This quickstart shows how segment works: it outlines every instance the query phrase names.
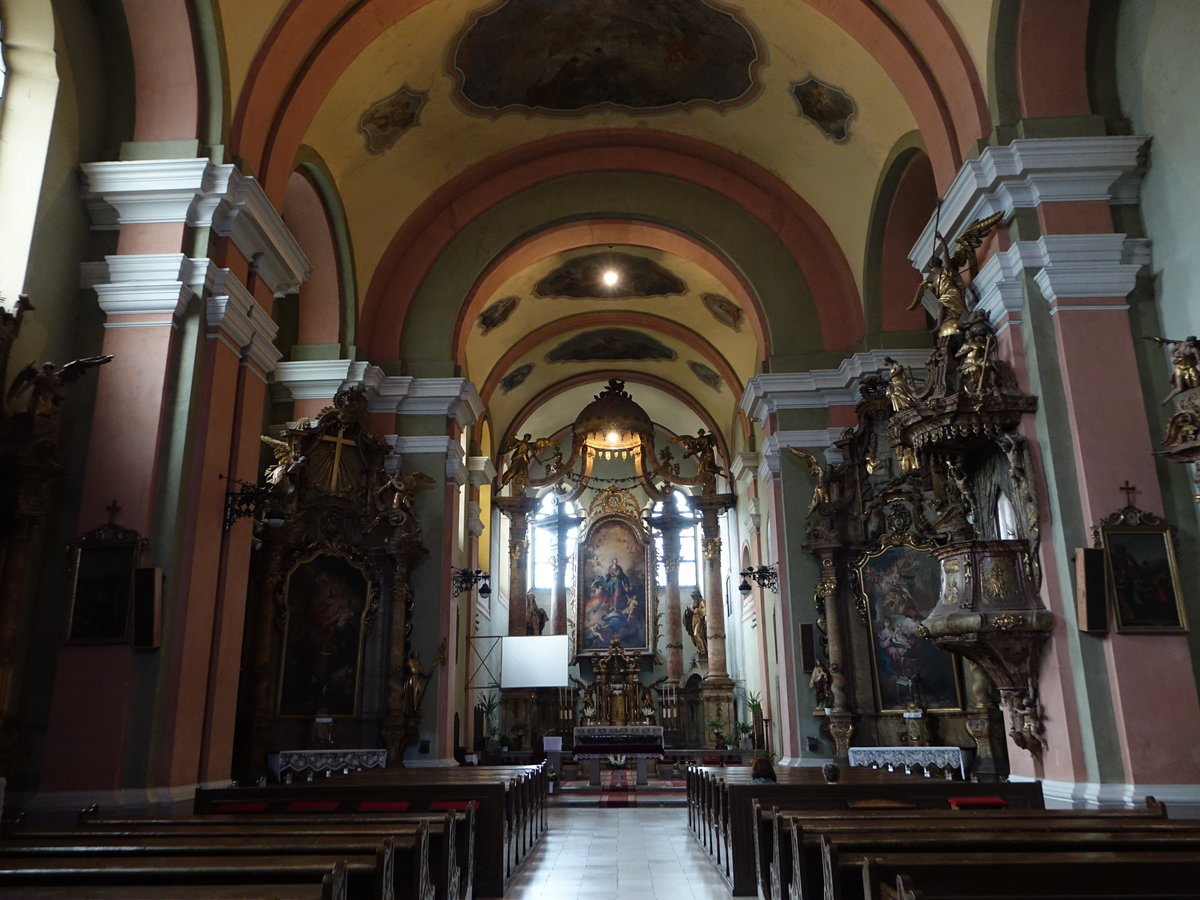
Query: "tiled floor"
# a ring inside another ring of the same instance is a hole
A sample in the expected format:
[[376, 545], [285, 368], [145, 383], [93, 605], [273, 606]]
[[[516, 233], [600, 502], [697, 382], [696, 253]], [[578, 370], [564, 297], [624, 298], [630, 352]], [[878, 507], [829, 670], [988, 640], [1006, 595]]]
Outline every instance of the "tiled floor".
[[731, 893], [690, 833], [684, 809], [643, 808], [611, 809], [557, 808], [549, 811], [549, 831], [523, 865], [504, 896], [506, 900], [666, 900], [729, 900]]

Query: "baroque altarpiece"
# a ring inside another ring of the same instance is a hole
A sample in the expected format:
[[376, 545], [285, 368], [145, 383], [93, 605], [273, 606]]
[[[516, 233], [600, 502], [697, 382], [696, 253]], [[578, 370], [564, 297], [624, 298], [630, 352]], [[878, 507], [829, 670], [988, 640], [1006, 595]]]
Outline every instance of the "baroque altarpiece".
[[427, 554], [412, 503], [413, 492], [432, 479], [417, 473], [388, 473], [384, 463], [393, 451], [385, 439], [367, 431], [367, 397], [361, 387], [338, 392], [334, 404], [313, 420], [302, 420], [264, 440], [274, 451], [258, 518], [250, 610], [245, 641], [238, 749], [243, 771], [256, 771], [267, 753], [283, 749], [386, 746], [390, 765], [400, 765], [405, 747], [416, 743], [425, 684], [429, 677], [409, 640], [416, 608], [410, 581], [411, 568]]

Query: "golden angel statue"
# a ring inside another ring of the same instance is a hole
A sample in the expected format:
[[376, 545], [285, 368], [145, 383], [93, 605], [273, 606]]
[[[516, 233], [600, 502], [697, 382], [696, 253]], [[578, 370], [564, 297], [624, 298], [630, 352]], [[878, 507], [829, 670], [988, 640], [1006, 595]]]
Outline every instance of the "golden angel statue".
[[888, 366], [887, 383], [885, 393], [891, 403], [894, 412], [910, 408], [917, 402], [912, 382], [904, 366], [892, 357], [888, 356], [883, 359]]
[[670, 442], [683, 447], [683, 458], [694, 457], [696, 462], [697, 481], [707, 487], [714, 487], [716, 482], [717, 467], [715, 459], [716, 435], [706, 432], [704, 428], [700, 428], [695, 436], [685, 434], [670, 438]]
[[522, 487], [528, 483], [528, 472], [530, 464], [535, 461], [540, 461], [540, 454], [553, 449], [561, 460], [561, 452], [558, 448], [558, 441], [552, 438], [542, 438], [534, 439], [530, 433], [526, 433], [522, 438], [511, 438], [505, 448], [502, 455], [511, 455], [506, 469], [499, 486], [501, 490], [512, 481], [516, 481], [518, 486]]
[[937, 332], [938, 338], [955, 333], [959, 319], [967, 310], [964, 294], [964, 284], [960, 271], [974, 256], [986, 236], [1003, 217], [1003, 211], [973, 222], [960, 234], [955, 243], [955, 249], [951, 253], [943, 236], [937, 234], [935, 241], [940, 244], [940, 253], [936, 252], [928, 267], [926, 277], [919, 286], [913, 300], [908, 309], [913, 311], [920, 305], [927, 291], [931, 291], [940, 307]]
[[804, 461], [815, 481], [814, 489], [809, 509], [815, 509], [820, 503], [824, 503], [830, 500], [828, 480], [826, 480], [825, 473], [815, 456], [799, 448], [788, 447], [789, 452]]
[[285, 481], [287, 477], [295, 473], [297, 469], [306, 462], [306, 458], [296, 453], [293, 445], [290, 441], [273, 438], [266, 435], [260, 435], [261, 441], [271, 447], [274, 454], [275, 463], [267, 467], [264, 474], [267, 482], [273, 486], [277, 486]]
[[1171, 347], [1172, 373], [1170, 380], [1171, 390], [1161, 403], [1165, 404], [1179, 393], [1200, 386], [1200, 340], [1193, 334], [1184, 339], [1168, 339], [1160, 337], [1147, 337], [1146, 339], [1163, 346]]
[[698, 654], [702, 656], [707, 656], [707, 627], [706, 604], [699, 590], [693, 590], [691, 594], [692, 606], [684, 609], [683, 614], [685, 630], [691, 638]]
[[28, 412], [36, 416], [52, 418], [56, 415], [65, 395], [65, 388], [81, 377], [87, 369], [109, 363], [113, 358], [112, 354], [78, 359], [62, 366], [49, 361], [44, 363], [39, 370], [32, 361], [19, 372], [9, 389], [7, 398], [11, 403], [29, 391]]

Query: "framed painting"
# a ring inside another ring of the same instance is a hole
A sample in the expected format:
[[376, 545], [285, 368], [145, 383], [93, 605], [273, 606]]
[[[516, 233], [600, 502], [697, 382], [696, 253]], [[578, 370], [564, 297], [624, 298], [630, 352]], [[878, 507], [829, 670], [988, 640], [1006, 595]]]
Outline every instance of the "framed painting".
[[147, 543], [137, 532], [109, 523], [83, 535], [70, 547], [70, 613], [67, 632], [67, 642], [76, 644], [130, 643], [133, 636], [133, 610], [135, 574]]
[[938, 602], [940, 587], [940, 567], [936, 558], [926, 549], [906, 544], [895, 544], [867, 553], [857, 565], [862, 600], [865, 604], [870, 635], [877, 705], [880, 712], [903, 711], [911, 701], [924, 709], [961, 709], [961, 692], [957, 663], [954, 656], [919, 634], [919, 625]]
[[1103, 525], [1098, 529], [1104, 558], [1107, 589], [1118, 632], [1148, 632], [1181, 633], [1187, 630], [1172, 535], [1168, 524], [1136, 525]]
[[651, 546], [639, 524], [623, 516], [609, 516], [598, 520], [587, 528], [579, 549], [577, 604], [577, 648], [580, 653], [608, 653], [612, 640], [618, 639], [627, 652], [650, 652], [649, 574], [653, 571], [650, 558]]
[[284, 635], [278, 707], [280, 716], [351, 716], [357, 712], [362, 666], [362, 651], [371, 587], [364, 571], [346, 557], [324, 553], [298, 563], [289, 574], [285, 593], [287, 613]]

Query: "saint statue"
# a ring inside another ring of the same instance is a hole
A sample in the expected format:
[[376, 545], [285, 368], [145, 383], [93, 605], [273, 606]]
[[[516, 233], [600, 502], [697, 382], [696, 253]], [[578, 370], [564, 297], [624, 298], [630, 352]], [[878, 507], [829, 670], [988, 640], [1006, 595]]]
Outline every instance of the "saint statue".
[[938, 339], [957, 333], [958, 321], [967, 311], [964, 293], [965, 289], [961, 271], [971, 260], [987, 235], [1003, 216], [1003, 212], [999, 212], [974, 222], [963, 231], [955, 242], [955, 250], [951, 253], [944, 237], [938, 234], [934, 242], [940, 244], [940, 254], [936, 251], [927, 269], [926, 278], [919, 286], [913, 300], [908, 309], [913, 310], [919, 306], [927, 291], [932, 292], [939, 307], [937, 333]]
[[684, 620], [685, 628], [692, 640], [697, 652], [701, 656], [707, 656], [707, 632], [706, 605], [702, 595], [698, 589], [691, 592], [692, 606], [684, 609]]

